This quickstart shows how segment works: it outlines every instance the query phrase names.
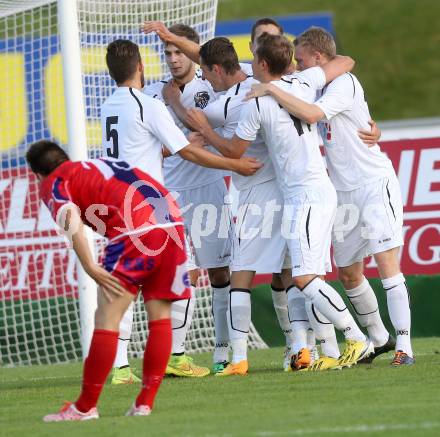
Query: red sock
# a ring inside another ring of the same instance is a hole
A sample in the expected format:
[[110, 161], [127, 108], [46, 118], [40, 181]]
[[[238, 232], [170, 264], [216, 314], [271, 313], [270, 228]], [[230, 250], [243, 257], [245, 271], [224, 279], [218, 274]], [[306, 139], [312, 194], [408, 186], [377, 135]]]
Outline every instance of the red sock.
[[143, 368], [142, 388], [136, 400], [136, 406], [147, 405], [152, 409], [155, 397], [164, 375], [171, 351], [172, 341], [172, 328], [170, 319], [162, 319], [149, 322], [149, 334], [148, 339], [144, 353]]
[[84, 363], [82, 390], [78, 399], [75, 403], [76, 408], [81, 412], [86, 412], [97, 405], [98, 399], [108, 376], [112, 368], [113, 363], [115, 359], [118, 339], [118, 332], [105, 330], [95, 329], [93, 335], [88, 356]]

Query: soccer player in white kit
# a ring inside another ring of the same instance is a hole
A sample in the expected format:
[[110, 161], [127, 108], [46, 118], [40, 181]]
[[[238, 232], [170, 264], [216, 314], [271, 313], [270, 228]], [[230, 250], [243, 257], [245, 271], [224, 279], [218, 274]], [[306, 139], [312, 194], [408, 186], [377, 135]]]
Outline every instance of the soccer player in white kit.
[[[230, 263], [233, 226], [227, 187], [224, 178], [225, 172], [201, 167], [175, 156], [166, 160], [164, 164], [165, 185], [168, 189], [178, 193], [178, 201], [183, 208], [183, 212], [190, 251], [189, 258], [191, 263], [193, 292], [198, 278], [198, 268], [207, 269], [213, 292], [212, 304], [215, 332], [215, 345], [213, 359], [213, 371], [226, 366], [228, 360], [229, 340], [226, 321], [226, 311], [230, 285], [229, 267]], [[168, 109], [178, 126], [185, 132], [189, 132], [188, 126], [179, 119], [180, 114], [172, 106], [170, 101], [174, 96], [183, 107], [203, 108], [216, 99], [216, 95], [209, 82], [203, 79], [201, 71], [196, 69], [196, 65], [177, 47], [171, 43], [164, 42], [164, 54], [171, 76], [170, 82], [160, 81], [145, 87], [143, 91], [148, 95], [166, 102]], [[181, 346], [173, 350], [173, 357], [167, 371], [178, 376], [184, 376], [192, 365], [185, 356], [181, 356], [185, 336], [182, 335]], [[199, 44], [199, 36], [195, 30], [183, 24], [175, 24], [167, 30], [174, 35], [195, 44]], [[216, 217], [210, 217], [213, 221], [212, 225], [205, 224], [211, 232], [206, 232], [199, 217], [215, 210]], [[193, 311], [195, 298], [189, 304], [189, 311], [182, 306], [182, 326]]]
[[[398, 181], [391, 162], [375, 143], [373, 147], [368, 147], [358, 138], [357, 131], [366, 128], [370, 115], [362, 86], [354, 75], [348, 73], [333, 81], [318, 98], [314, 104], [307, 104], [286, 94], [269, 92], [291, 113], [308, 122], [319, 122], [324, 143], [330, 177], [337, 190], [339, 209], [338, 219], [335, 224], [333, 244], [335, 261], [339, 269], [339, 277], [352, 304], [360, 324], [366, 328], [375, 345], [375, 353], [371, 358], [395, 348], [396, 352], [392, 364], [396, 366], [414, 364], [410, 338], [410, 317], [409, 294], [399, 263], [398, 252], [403, 243], [403, 206]], [[322, 28], [311, 28], [295, 39], [295, 57], [301, 70], [317, 65], [325, 65], [336, 53], [336, 46], [332, 36]], [[374, 256], [386, 295], [389, 314], [396, 333], [396, 341], [389, 335], [380, 317], [376, 296], [363, 274], [363, 259], [369, 255]], [[348, 223], [343, 217], [348, 214]]]
[[[248, 148], [230, 148], [224, 144], [212, 128], [221, 128], [219, 133], [226, 138], [232, 138], [240, 118], [240, 113], [244, 103], [243, 98], [255, 80], [238, 71], [238, 58], [230, 41], [225, 38], [215, 38], [203, 45], [200, 50], [201, 66], [205, 77], [219, 90], [224, 89], [233, 84], [219, 99], [206, 107], [203, 114], [199, 111], [191, 111], [188, 116], [194, 127], [207, 137], [207, 142], [214, 145], [223, 155], [231, 157], [250, 156], [256, 157], [266, 165], [251, 178], [233, 177], [233, 181], [239, 192], [239, 216], [237, 222], [236, 242], [234, 246], [232, 284], [228, 320], [233, 352], [232, 364], [221, 375], [244, 374], [247, 370], [247, 334], [250, 322], [250, 289], [255, 272], [262, 273], [278, 273], [282, 268], [284, 275], [290, 275], [290, 259], [285, 263], [284, 256], [286, 249], [286, 243], [281, 234], [283, 197], [278, 185], [274, 168], [266, 145], [260, 135]], [[310, 71], [308, 75], [311, 81], [318, 82], [324, 77], [323, 85], [351, 68], [353, 64], [352, 60], [340, 57], [327, 66], [328, 77], [322, 72]], [[296, 353], [296, 335], [298, 331], [298, 322], [293, 316], [292, 323], [293, 333], [290, 346]], [[237, 75], [224, 73], [228, 66], [236, 64]], [[307, 338], [308, 324], [301, 315], [301, 323], [305, 328], [303, 337]], [[292, 280], [285, 278], [285, 288], [289, 289]], [[290, 368], [290, 359], [285, 367]], [[242, 80], [236, 84], [240, 74]], [[289, 315], [296, 316], [297, 310]], [[317, 74], [320, 79], [314, 79]], [[286, 322], [290, 325], [289, 317]]]
[[[245, 153], [265, 164], [253, 177], [232, 176], [233, 184], [239, 192], [239, 214], [236, 232], [234, 236], [231, 286], [229, 301], [225, 302], [228, 309], [228, 328], [233, 352], [232, 363], [216, 372], [219, 376], [247, 373], [247, 337], [250, 325], [250, 289], [255, 272], [264, 273], [280, 273], [283, 266], [284, 243], [280, 235], [273, 235], [270, 231], [262, 243], [258, 244], [263, 228], [264, 215], [255, 216], [243, 214], [247, 209], [248, 205], [258, 203], [263, 206], [270, 202], [279, 207], [279, 211], [274, 213], [275, 229], [280, 230], [282, 197], [276, 182], [274, 169], [263, 140], [259, 137]], [[199, 119], [218, 130], [222, 136], [229, 138], [233, 136], [239, 119], [244, 97], [255, 81], [240, 68], [238, 57], [232, 44], [227, 38], [217, 37], [204, 44], [200, 50], [201, 68], [204, 76], [212, 85], [215, 92], [223, 92], [217, 99], [202, 109], [205, 116], [201, 116], [199, 111], [191, 111], [187, 113], [179, 99], [174, 98], [170, 103], [176, 111], [182, 114], [186, 122], [196, 130], [200, 130]], [[246, 238], [248, 228], [258, 229], [259, 236]], [[237, 154], [232, 151], [219, 149], [223, 155], [232, 157]], [[240, 157], [244, 152], [237, 152]]]
[[[233, 365], [240, 362], [244, 365], [230, 367], [227, 372], [222, 374], [245, 373], [247, 369], [247, 344], [246, 340], [250, 321], [250, 305], [249, 292], [255, 272], [273, 274], [271, 287], [274, 306], [280, 326], [286, 338], [286, 347], [283, 366], [284, 370], [290, 370], [291, 359], [294, 343], [294, 338], [288, 313], [286, 288], [290, 285], [290, 257], [282, 266], [286, 285], [282, 282], [280, 273], [273, 273], [280, 270], [280, 261], [272, 253], [282, 253], [275, 234], [268, 240], [271, 230], [263, 230], [263, 220], [267, 229], [268, 222], [264, 215], [256, 217], [248, 213], [244, 224], [244, 217], [238, 219], [240, 227], [236, 234], [242, 234], [238, 244], [238, 236], [234, 245], [233, 284], [231, 303], [238, 299], [240, 303], [232, 313], [242, 318], [242, 329], [234, 330], [229, 323], [230, 334], [233, 338]], [[204, 45], [201, 52], [197, 44], [172, 34], [161, 22], [147, 24], [146, 31], [154, 30], [166, 41], [170, 41], [189, 56], [201, 63], [205, 78], [211, 82], [216, 91], [224, 91], [219, 97], [202, 109], [211, 124], [223, 136], [231, 138], [237, 125], [244, 96], [254, 80], [245, 74], [252, 75], [251, 64], [240, 64], [242, 71], [239, 71], [237, 56], [233, 47], [227, 39], [215, 38]], [[274, 170], [263, 141], [259, 138], [246, 153], [259, 158], [266, 165], [252, 177], [246, 179], [233, 174], [233, 181], [240, 194], [239, 209], [246, 212], [248, 205], [259, 204], [264, 206], [277, 205], [280, 210], [283, 203], [282, 196], [277, 184]], [[251, 51], [255, 50], [257, 38], [264, 32], [277, 35], [284, 32], [282, 28], [274, 19], [264, 18], [257, 21], [252, 28], [250, 46]], [[315, 338], [308, 322], [296, 311], [291, 314], [297, 333], [299, 323], [305, 330], [308, 341], [308, 349], [312, 351], [315, 346]], [[169, 103], [185, 124], [190, 124], [178, 90]], [[247, 228], [258, 229], [261, 235], [269, 234], [264, 238], [243, 239], [242, 236], [246, 234], [245, 223]], [[272, 229], [281, 229], [281, 211], [273, 211]], [[334, 62], [342, 67], [335, 76], [349, 70], [340, 60]], [[226, 156], [233, 156], [236, 151], [220, 150]], [[194, 120], [191, 127], [200, 130], [200, 125]], [[237, 156], [241, 156], [245, 151], [240, 151]], [[234, 318], [228, 317], [229, 322]]]
[[[216, 100], [210, 99], [207, 107], [198, 106], [214, 119], [214, 125], [220, 123], [219, 128], [224, 129], [232, 135], [235, 129], [243, 97], [253, 79], [245, 77], [253, 75], [251, 65], [240, 63], [242, 71], [224, 75], [225, 82], [217, 79], [217, 91], [231, 89], [227, 96], [222, 91]], [[280, 273], [274, 273], [271, 286], [273, 302], [279, 323], [286, 340], [286, 347], [283, 366], [287, 371], [290, 367], [292, 336], [287, 307], [287, 297]], [[192, 38], [188, 38], [174, 31], [175, 26], [169, 29], [161, 22], [146, 22], [143, 26], [145, 33], [156, 32], [168, 47], [177, 47], [195, 62], [200, 63], [200, 45]], [[228, 294], [220, 293], [214, 288], [213, 310], [216, 334], [216, 345], [227, 344], [229, 340], [228, 329], [225, 317], [229, 298]], [[267, 18], [256, 21], [252, 29], [250, 47], [252, 51], [253, 41], [263, 32], [278, 34], [283, 32], [282, 27], [274, 20]], [[282, 197], [274, 181], [275, 177], [271, 163], [250, 180], [246, 182], [244, 178], [237, 178], [233, 176], [234, 182], [243, 188], [252, 186], [266, 178], [268, 174], [272, 173], [273, 192], [278, 200]], [[175, 113], [187, 126], [188, 122], [184, 97], [176, 87], [165, 86], [165, 92], [170, 100], [173, 96], [172, 89], [178, 90], [174, 94], [174, 101], [169, 102]], [[222, 371], [228, 363], [228, 348], [216, 347], [214, 354], [214, 362], [213, 371], [217, 373]], [[313, 332], [309, 330], [309, 341], [312, 348], [315, 343]], [[205, 85], [209, 85], [209, 80], [204, 80]], [[240, 83], [236, 94], [235, 86]], [[191, 101], [189, 107], [195, 107]], [[153, 91], [156, 96], [161, 94]]]
[[[176, 125], [163, 103], [140, 92], [144, 85], [143, 72], [143, 66], [137, 45], [127, 40], [117, 40], [108, 45], [106, 59], [111, 77], [116, 81], [118, 88], [104, 103], [101, 110], [101, 117], [103, 132], [103, 154], [109, 158], [122, 159], [137, 166], [163, 184], [162, 164], [163, 160], [162, 144], [173, 154], [179, 153], [183, 158], [204, 166], [226, 170], [238, 171], [244, 174], [251, 174], [262, 166], [251, 159], [235, 160], [225, 159], [199, 147], [192, 146], [183, 133]], [[126, 340], [119, 349], [124, 348], [125, 354], [124, 358], [128, 364], [126, 357]], [[127, 326], [121, 326], [120, 331], [127, 330]]]
[[[281, 190], [284, 196], [284, 212], [283, 231], [288, 230], [287, 242], [292, 259], [292, 271], [293, 281], [297, 292], [302, 292], [322, 314], [326, 316], [346, 336], [346, 348], [334, 367], [343, 367], [352, 365], [373, 351], [373, 345], [359, 329], [338, 293], [318, 276], [325, 275], [329, 262], [331, 231], [336, 211], [336, 193], [327, 175], [320, 152], [316, 125], [308, 125], [291, 116], [271, 97], [266, 96], [249, 102], [243, 108], [241, 118], [235, 134], [231, 140], [224, 140], [224, 146], [233, 149], [245, 148], [261, 133], [269, 150]], [[263, 82], [273, 81], [278, 86], [292, 90], [297, 94], [310, 99], [312, 85], [298, 78], [289, 83], [281, 80], [283, 73], [289, 65], [293, 52], [292, 44], [283, 36], [263, 35], [258, 40], [253, 67], [255, 78]], [[322, 87], [326, 83], [322, 70]]]

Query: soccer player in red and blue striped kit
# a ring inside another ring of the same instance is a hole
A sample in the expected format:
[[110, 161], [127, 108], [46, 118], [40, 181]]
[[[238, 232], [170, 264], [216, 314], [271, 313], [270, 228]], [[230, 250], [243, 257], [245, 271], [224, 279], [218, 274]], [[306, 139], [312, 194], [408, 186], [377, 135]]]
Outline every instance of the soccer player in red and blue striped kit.
[[[170, 310], [172, 301], [189, 298], [190, 294], [187, 271], [182, 221], [177, 204], [167, 190], [153, 178], [123, 161], [103, 159], [75, 162], [70, 161], [66, 153], [56, 144], [49, 141], [41, 141], [32, 145], [27, 153], [26, 158], [32, 170], [41, 182], [41, 196], [57, 223], [69, 238], [84, 269], [98, 284], [98, 304], [95, 316], [95, 327], [88, 356], [84, 363], [82, 388], [79, 398], [73, 403], [68, 403], [57, 413], [44, 416], [45, 422], [56, 421], [87, 420], [99, 418], [96, 405], [115, 358], [120, 318], [140, 291], [143, 296], [149, 319], [149, 334], [144, 355], [142, 386], [140, 393], [126, 415], [137, 416], [150, 415], [155, 397], [161, 383], [170, 354], [172, 337]], [[109, 240], [104, 253], [102, 266], [95, 263], [84, 232], [84, 224], [89, 226]]]

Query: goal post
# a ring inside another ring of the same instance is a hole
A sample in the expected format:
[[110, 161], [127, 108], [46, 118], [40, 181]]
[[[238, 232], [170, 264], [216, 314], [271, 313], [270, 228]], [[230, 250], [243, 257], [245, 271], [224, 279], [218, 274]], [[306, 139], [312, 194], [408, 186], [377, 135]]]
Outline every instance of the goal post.
[[[81, 359], [87, 352], [93, 328], [93, 315], [96, 303], [96, 286], [87, 275], [78, 268], [75, 255], [60, 237], [48, 212], [38, 197], [37, 181], [25, 165], [25, 153], [31, 143], [43, 138], [53, 139], [68, 149], [72, 159], [93, 158], [101, 155], [100, 106], [116, 87], [108, 75], [105, 63], [105, 51], [107, 44], [117, 38], [129, 39], [139, 44], [144, 62], [147, 82], [163, 79], [167, 73], [160, 40], [154, 35], [143, 35], [138, 29], [143, 20], [161, 20], [167, 24], [184, 23], [195, 27], [204, 42], [214, 36], [217, 0], [0, 0], [0, 58], [2, 65], [0, 73], [0, 157], [2, 162], [0, 182], [0, 365], [57, 363]], [[186, 348], [188, 352], [211, 351], [214, 346], [214, 327], [211, 308], [212, 292], [206, 271], [202, 271], [196, 292], [196, 305], [192, 326], [188, 334]], [[134, 326], [129, 352], [131, 357], [142, 356], [147, 334], [146, 315], [140, 297], [135, 305]], [[266, 346], [252, 325], [249, 346], [255, 348]], [[94, 235], [93, 239], [96, 256], [100, 256], [105, 240]]]
[[[76, 1], [57, 0], [60, 45], [62, 56], [62, 67], [64, 83], [65, 107], [68, 138], [68, 155], [73, 161], [84, 160], [88, 158], [85, 111], [82, 81], [81, 58], [77, 5]], [[79, 302], [80, 324], [81, 330], [80, 335], [83, 359], [87, 357], [94, 329], [94, 315], [97, 305], [97, 285], [77, 261], [78, 292]], [[86, 234], [92, 253], [94, 253], [93, 234], [90, 229], [86, 227]]]

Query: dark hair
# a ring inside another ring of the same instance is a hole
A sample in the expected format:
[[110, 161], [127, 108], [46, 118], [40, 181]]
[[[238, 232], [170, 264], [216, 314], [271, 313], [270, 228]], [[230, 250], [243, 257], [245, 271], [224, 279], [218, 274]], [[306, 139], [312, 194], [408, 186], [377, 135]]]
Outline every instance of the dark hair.
[[266, 17], [260, 19], [256, 21], [252, 27], [251, 34], [251, 40], [252, 44], [254, 42], [257, 28], [262, 25], [272, 25], [278, 28], [281, 36], [282, 34], [283, 36], [284, 31], [283, 27], [275, 20], [271, 18]]
[[33, 172], [46, 176], [53, 172], [56, 168], [64, 162], [69, 160], [67, 153], [62, 148], [52, 141], [42, 140], [32, 144], [29, 148], [26, 154], [26, 159]]
[[232, 74], [241, 69], [240, 68], [237, 54], [231, 41], [224, 37], [215, 37], [201, 46], [200, 53], [201, 62], [207, 66], [211, 71], [213, 65], [219, 65], [224, 69], [227, 74]]
[[333, 59], [336, 55], [336, 44], [334, 39], [331, 33], [320, 27], [312, 26], [307, 30], [300, 34], [294, 41], [294, 46], [303, 46], [318, 52], [326, 56], [330, 59]]
[[174, 24], [168, 28], [169, 31], [174, 34], [178, 36], [185, 37], [185, 38], [198, 44], [200, 43], [200, 39], [199, 35], [195, 29], [187, 25], [183, 24]]
[[271, 35], [267, 33], [263, 33], [257, 40], [257, 47], [256, 54], [260, 63], [263, 59], [268, 65], [269, 73], [276, 75], [280, 75], [284, 74], [292, 63], [293, 49], [293, 45], [285, 36], [279, 35]]
[[132, 77], [136, 71], [139, 62], [141, 62], [141, 57], [138, 45], [128, 40], [119, 39], [112, 42], [107, 46], [106, 61], [110, 76], [115, 80], [118, 85], [124, 82]]

